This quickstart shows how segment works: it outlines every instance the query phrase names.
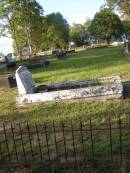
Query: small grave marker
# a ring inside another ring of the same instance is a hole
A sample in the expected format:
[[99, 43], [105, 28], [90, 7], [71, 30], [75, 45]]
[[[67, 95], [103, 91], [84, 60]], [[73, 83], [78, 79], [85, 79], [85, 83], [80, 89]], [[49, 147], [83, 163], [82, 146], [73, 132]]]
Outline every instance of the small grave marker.
[[11, 53], [10, 53], [5, 57], [6, 61], [7, 67], [15, 67], [16, 65], [14, 55]]

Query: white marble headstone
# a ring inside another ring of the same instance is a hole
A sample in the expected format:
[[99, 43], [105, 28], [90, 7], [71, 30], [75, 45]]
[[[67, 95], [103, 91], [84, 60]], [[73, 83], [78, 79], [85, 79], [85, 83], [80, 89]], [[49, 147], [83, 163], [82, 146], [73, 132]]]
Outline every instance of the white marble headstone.
[[35, 92], [35, 82], [32, 78], [32, 74], [31, 73], [26, 67], [22, 66], [20, 66], [16, 71], [15, 77], [16, 75], [16, 80], [18, 88], [19, 93], [20, 95], [31, 94]]

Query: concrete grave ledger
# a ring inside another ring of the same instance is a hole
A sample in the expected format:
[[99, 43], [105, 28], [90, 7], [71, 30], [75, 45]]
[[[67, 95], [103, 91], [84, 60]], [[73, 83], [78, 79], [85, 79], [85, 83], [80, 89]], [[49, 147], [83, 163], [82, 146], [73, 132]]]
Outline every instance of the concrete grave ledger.
[[123, 94], [123, 87], [121, 79], [119, 76], [106, 77], [97, 79], [89, 80], [75, 81], [63, 83], [56, 84], [52, 84], [47, 86], [45, 86], [39, 91], [36, 89], [39, 87], [36, 87], [35, 82], [32, 78], [32, 74], [30, 73], [26, 67], [25, 67], [20, 66], [16, 71], [16, 77], [19, 94], [19, 95], [16, 99], [16, 100], [18, 104], [27, 103], [37, 103], [44, 102], [44, 103], [52, 101], [71, 100], [84, 99], [91, 100], [95, 100], [98, 98], [102, 98], [103, 100], [117, 98], [122, 98]]

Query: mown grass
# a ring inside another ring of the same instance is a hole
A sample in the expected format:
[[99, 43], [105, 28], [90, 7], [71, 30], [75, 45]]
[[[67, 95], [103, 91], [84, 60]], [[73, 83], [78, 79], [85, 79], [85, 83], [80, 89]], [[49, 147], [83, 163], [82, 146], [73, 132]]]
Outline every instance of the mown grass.
[[[70, 123], [70, 119], [77, 122], [83, 121], [86, 126], [88, 121], [88, 119], [92, 118], [92, 123], [97, 125], [97, 127], [102, 127], [102, 123], [108, 119], [108, 116], [111, 116], [111, 120], [118, 120], [119, 113], [122, 119], [128, 121], [128, 116], [123, 116], [126, 112], [130, 113], [129, 99], [128, 100], [116, 100], [89, 102], [84, 100], [75, 102], [64, 102], [43, 104], [29, 105], [22, 107], [18, 107], [15, 102], [15, 98], [18, 94], [17, 89], [12, 89], [8, 90], [4, 89], [0, 89], [0, 124], [5, 121], [7, 124], [6, 128], [10, 127], [10, 122], [16, 123], [20, 122], [26, 125], [26, 121], [32, 126], [35, 121], [38, 125], [46, 122], [50, 122], [54, 121], [61, 124], [61, 121]], [[37, 85], [68, 81], [88, 79], [106, 76], [116, 75], [120, 75], [125, 85], [125, 92], [123, 92], [127, 95], [128, 99], [130, 95], [130, 87], [129, 83], [130, 79], [130, 63], [127, 57], [124, 53], [123, 48], [119, 47], [115, 47], [117, 48], [99, 49], [85, 50], [69, 56], [63, 60], [56, 60], [51, 62], [50, 66], [46, 69], [40, 68], [32, 70], [33, 76], [37, 84]], [[104, 130], [93, 133], [93, 137], [95, 150], [94, 149], [95, 155], [99, 156], [108, 157], [110, 154], [109, 139], [109, 135]], [[119, 132], [116, 131], [112, 133], [113, 151], [115, 156], [119, 150]], [[130, 143], [129, 138], [129, 131], [122, 131], [123, 147], [123, 151], [127, 151]], [[85, 146], [85, 155], [91, 157], [91, 149], [90, 136], [86, 136], [86, 140], [89, 142]], [[106, 173], [106, 164], [100, 165], [100, 167], [95, 169], [95, 172], [103, 172], [101, 171], [96, 171], [104, 167]], [[11, 143], [9, 140], [9, 147], [10, 151], [14, 151], [13, 140]], [[30, 150], [29, 143], [27, 143], [25, 149], [28, 155], [30, 155]], [[22, 148], [18, 141], [17, 146], [18, 144], [19, 153], [22, 153]], [[12, 72], [0, 71], [0, 75], [11, 73]], [[3, 153], [6, 152], [5, 144], [3, 142]], [[33, 146], [36, 153], [39, 152], [37, 147]], [[7, 138], [12, 140], [12, 135]], [[74, 127], [77, 126], [75, 122]], [[93, 170], [87, 172], [94, 172]], [[26, 138], [24, 136], [25, 141], [26, 143]], [[36, 141], [34, 137], [35, 143]], [[109, 168], [109, 172], [111, 172]]]
[[74, 80], [78, 80], [94, 78], [104, 76], [117, 75], [119, 74], [123, 76], [123, 78], [127, 78], [127, 76], [126, 76], [129, 71], [130, 65], [126, 56], [125, 56], [122, 48], [110, 48], [106, 49], [96, 49], [88, 50], [76, 53], [75, 55], [72, 55], [65, 59], [60, 61], [53, 61], [46, 71], [41, 68], [33, 70], [33, 75], [37, 83], [39, 84], [44, 83], [42, 84], [57, 82], [69, 81]]
[[[119, 75], [122, 77], [123, 81], [127, 81], [129, 84], [130, 77], [130, 63], [128, 59], [124, 53], [123, 48], [119, 47], [113, 48], [85, 50], [69, 56], [62, 60], [56, 60], [51, 62], [50, 66], [46, 69], [40, 68], [31, 70], [37, 85], [68, 81], [88, 79], [100, 77], [104, 76]], [[25, 121], [33, 122], [35, 121], [40, 123], [44, 121], [68, 121], [71, 119], [77, 120], [82, 119], [84, 120], [91, 116], [92, 117], [102, 117], [103, 115], [107, 115], [108, 109], [110, 112], [110, 109], [114, 110], [115, 114], [118, 114], [122, 108], [129, 112], [129, 101], [124, 101], [123, 106], [121, 106], [121, 101], [117, 100], [110, 101], [104, 102], [89, 102], [85, 101], [58, 103], [53, 103], [32, 105], [28, 105], [25, 107], [17, 107], [15, 103], [15, 98], [18, 94], [17, 89], [12, 89], [8, 90], [2, 89], [0, 91], [0, 118], [1, 122], [27, 122]], [[129, 94], [129, 85], [127, 85], [127, 91]]]

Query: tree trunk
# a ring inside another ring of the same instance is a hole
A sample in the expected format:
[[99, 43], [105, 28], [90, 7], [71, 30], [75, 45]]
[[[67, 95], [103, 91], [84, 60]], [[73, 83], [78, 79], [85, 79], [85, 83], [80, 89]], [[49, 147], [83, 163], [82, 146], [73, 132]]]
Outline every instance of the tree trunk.
[[27, 25], [25, 28], [26, 32], [28, 45], [29, 51], [29, 59], [30, 59], [32, 55], [32, 51], [31, 40], [30, 28], [27, 28]]
[[108, 39], [110, 38], [106, 39], [107, 43], [107, 45], [110, 45], [110, 39]]
[[[16, 38], [15, 25], [14, 24], [10, 22], [9, 18], [8, 16], [9, 25], [12, 33], [12, 37], [14, 41], [15, 47], [16, 47], [17, 55], [18, 55], [21, 56], [20, 55], [17, 42]], [[20, 59], [21, 59], [22, 58], [20, 58]]]

